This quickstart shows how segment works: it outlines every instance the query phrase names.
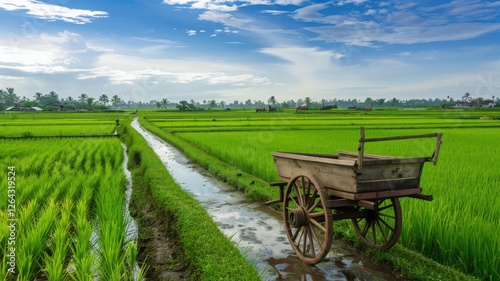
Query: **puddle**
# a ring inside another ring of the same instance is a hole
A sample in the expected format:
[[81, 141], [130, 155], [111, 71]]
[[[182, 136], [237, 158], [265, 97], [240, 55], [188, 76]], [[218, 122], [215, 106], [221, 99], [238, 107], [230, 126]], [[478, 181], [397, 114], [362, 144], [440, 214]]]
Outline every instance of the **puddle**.
[[283, 225], [282, 215], [268, 207], [256, 202], [249, 202], [242, 194], [226, 184], [212, 177], [204, 170], [194, 165], [174, 147], [142, 128], [136, 118], [131, 125], [142, 135], [157, 154], [177, 183], [199, 201], [206, 209], [223, 233], [236, 244], [249, 261], [253, 263], [262, 274], [263, 280], [400, 280], [393, 275], [384, 271], [384, 269], [371, 264], [353, 250], [348, 248], [340, 243], [333, 241], [331, 249], [325, 260], [313, 266], [303, 263], [295, 254], [289, 244]]

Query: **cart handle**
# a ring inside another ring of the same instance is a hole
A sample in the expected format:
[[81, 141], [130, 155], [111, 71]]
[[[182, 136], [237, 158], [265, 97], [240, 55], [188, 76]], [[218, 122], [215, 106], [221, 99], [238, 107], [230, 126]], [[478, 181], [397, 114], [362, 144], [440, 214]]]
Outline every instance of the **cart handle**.
[[375, 138], [365, 138], [364, 127], [360, 127], [360, 137], [358, 151], [358, 169], [362, 169], [363, 156], [364, 152], [364, 143], [367, 142], [385, 141], [392, 140], [413, 139], [416, 138], [426, 138], [435, 137], [437, 138], [436, 147], [431, 157], [429, 157], [427, 161], [433, 162], [435, 166], [437, 163], [441, 142], [442, 144], [441, 138], [443, 134], [442, 132], [436, 133], [416, 135], [400, 136], [387, 137]]

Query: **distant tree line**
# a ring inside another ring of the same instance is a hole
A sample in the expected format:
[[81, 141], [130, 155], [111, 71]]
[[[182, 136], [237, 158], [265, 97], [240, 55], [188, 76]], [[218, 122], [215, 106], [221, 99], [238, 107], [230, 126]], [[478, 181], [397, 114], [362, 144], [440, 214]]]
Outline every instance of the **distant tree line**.
[[[304, 105], [311, 109], [318, 109], [331, 107], [340, 108], [354, 108], [389, 107], [448, 107], [453, 106], [458, 102], [472, 102], [473, 100], [469, 93], [465, 93], [460, 100], [455, 100], [449, 96], [445, 99], [396, 99], [398, 98], [387, 99], [383, 98], [373, 99], [369, 97], [363, 100], [359, 99], [323, 99], [319, 101], [313, 101], [309, 96], [303, 99], [278, 101], [276, 97], [272, 96], [266, 101], [248, 99], [244, 101], [235, 100], [229, 104], [224, 101], [209, 100], [205, 99], [200, 102], [191, 99], [190, 101], [184, 100], [177, 102], [173, 102], [165, 98], [160, 100], [142, 101], [124, 101], [117, 95], [113, 95], [110, 99], [105, 93], [95, 98], [83, 93], [77, 97], [59, 98], [59, 96], [54, 90], [46, 94], [37, 92], [33, 97], [29, 98], [25, 96], [21, 97], [16, 94], [13, 88], [5, 88], [5, 90], [0, 90], [0, 110], [10, 107], [18, 107], [22, 108], [39, 107], [45, 110], [84, 110], [127, 109], [150, 108], [162, 109], [199, 110], [222, 108], [226, 109], [231, 108], [254, 108], [269, 107], [269, 109], [278, 109], [296, 108]], [[480, 107], [484, 100], [490, 100], [480, 97], [474, 100]], [[495, 101], [500, 105], [500, 99], [492, 96], [490, 101]]]

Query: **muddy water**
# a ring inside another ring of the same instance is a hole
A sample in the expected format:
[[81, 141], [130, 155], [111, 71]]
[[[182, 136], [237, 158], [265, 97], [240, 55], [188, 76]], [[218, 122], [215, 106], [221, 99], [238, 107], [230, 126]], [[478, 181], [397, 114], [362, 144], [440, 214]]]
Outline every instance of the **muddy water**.
[[160, 158], [177, 183], [196, 198], [203, 205], [224, 234], [229, 237], [240, 249], [250, 262], [256, 265], [264, 280], [398, 280], [395, 276], [387, 272], [388, 270], [371, 264], [355, 250], [334, 241], [330, 252], [325, 260], [313, 266], [303, 263], [294, 253], [288, 242], [284, 228], [281, 214], [260, 203], [250, 202], [239, 192], [213, 177], [204, 170], [194, 165], [176, 149], [164, 141], [142, 128], [136, 119], [131, 126], [141, 133]]

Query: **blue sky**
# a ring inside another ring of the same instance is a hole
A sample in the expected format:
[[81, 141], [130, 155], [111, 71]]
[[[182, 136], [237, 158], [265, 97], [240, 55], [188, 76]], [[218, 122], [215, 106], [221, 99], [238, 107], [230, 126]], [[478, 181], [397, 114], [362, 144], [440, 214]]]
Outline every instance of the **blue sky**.
[[13, 87], [18, 95], [32, 98], [36, 92], [47, 93], [54, 90], [61, 97], [76, 97], [83, 93], [93, 97], [119, 95], [123, 100], [145, 101], [167, 99], [174, 102], [193, 99], [200, 102], [213, 99], [227, 102], [251, 100], [266, 100], [273, 94], [278, 101], [303, 99], [309, 97], [316, 101], [323, 99], [410, 98], [461, 98], [466, 91], [473, 97], [500, 97], [500, 1], [374, 1], [352, 0], [328, 1], [278, 0], [164, 0], [86, 1], [64, 0], [43, 1], [25, 0], [0, 0], [0, 88]]

